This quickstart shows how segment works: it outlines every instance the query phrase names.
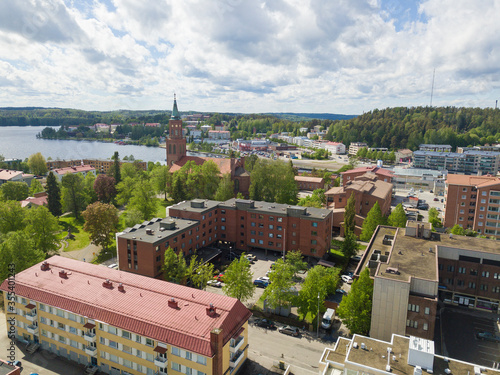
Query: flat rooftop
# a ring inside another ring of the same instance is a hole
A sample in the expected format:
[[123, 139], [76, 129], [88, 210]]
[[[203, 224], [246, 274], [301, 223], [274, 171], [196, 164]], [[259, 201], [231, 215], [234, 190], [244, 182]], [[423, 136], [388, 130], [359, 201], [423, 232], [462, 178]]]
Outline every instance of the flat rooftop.
[[[209, 211], [217, 207], [223, 202], [219, 201], [211, 200], [196, 199], [191, 201], [185, 201], [178, 203], [167, 208], [167, 213], [169, 208], [172, 208], [180, 210], [184, 210], [192, 212], [204, 213]], [[192, 207], [191, 202], [201, 203], [200, 204], [201, 207]]]
[[[411, 340], [416, 338], [405, 337], [393, 334], [391, 341], [389, 342], [374, 339], [366, 336], [354, 335], [352, 339], [340, 338], [333, 349], [331, 348], [326, 349], [320, 361], [323, 362], [345, 364], [346, 369], [360, 369], [355, 365], [361, 365], [365, 367], [369, 373], [371, 369], [386, 373], [387, 358], [388, 348], [391, 348], [390, 372], [399, 375], [414, 375], [415, 366], [408, 364], [408, 359]], [[451, 370], [451, 374], [474, 374], [477, 365], [456, 360], [451, 358], [445, 361], [444, 357], [433, 354], [433, 350], [431, 350], [428, 355], [433, 355], [433, 374], [445, 375], [447, 368]], [[481, 375], [496, 375], [500, 374], [500, 370], [495, 370], [481, 366]], [[361, 344], [365, 344], [365, 349], [361, 349]], [[358, 348], [353, 347], [355, 342]], [[426, 374], [425, 369], [422, 373]]]
[[125, 229], [118, 237], [133, 240], [137, 240], [155, 245], [163, 242], [168, 238], [172, 238], [186, 231], [187, 229], [196, 227], [199, 222], [194, 220], [190, 220], [167, 217], [163, 219], [157, 218], [138, 224], [133, 227]]
[[[500, 243], [496, 240], [472, 237], [443, 234], [432, 232], [430, 239], [420, 238], [405, 235], [407, 229], [384, 226], [379, 226], [356, 271], [358, 275], [365, 267], [369, 266], [371, 261], [370, 275], [375, 277], [376, 266], [373, 262], [377, 257], [375, 252], [380, 251], [381, 258], [389, 252], [391, 253], [387, 259], [381, 259], [380, 267], [376, 276], [399, 280], [409, 281], [411, 276], [436, 281], [438, 280], [437, 259], [439, 255], [439, 249], [443, 247], [461, 249], [482, 253], [500, 254]], [[388, 236], [395, 236], [391, 245], [386, 240]], [[397, 273], [386, 272], [388, 268], [396, 269]], [[415, 227], [416, 222], [408, 222], [408, 227]], [[428, 229], [430, 224], [417, 222]]]

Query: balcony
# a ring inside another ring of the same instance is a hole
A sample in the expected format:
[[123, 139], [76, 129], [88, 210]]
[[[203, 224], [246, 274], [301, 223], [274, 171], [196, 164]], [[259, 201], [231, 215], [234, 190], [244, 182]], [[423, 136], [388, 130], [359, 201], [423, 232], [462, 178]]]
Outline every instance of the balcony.
[[95, 347], [90, 346], [86, 346], [85, 349], [85, 353], [90, 356], [95, 357], [97, 356], [97, 348]]
[[29, 333], [33, 335], [38, 335], [39, 331], [39, 330], [38, 326], [30, 325], [26, 328], [28, 332]]
[[37, 320], [37, 313], [35, 313], [31, 312], [33, 313], [27, 313], [26, 315], [26, 319], [31, 322], [33, 322]]
[[155, 356], [154, 362], [155, 366], [157, 366], [164, 369], [168, 367], [167, 366], [168, 362], [166, 357], [157, 356], [156, 358]]
[[244, 352], [242, 351], [238, 352], [230, 359], [230, 367], [234, 369], [235, 368], [240, 364], [244, 357]]
[[240, 349], [244, 342], [244, 336], [239, 336], [237, 339], [233, 340], [231, 340], [230, 351], [231, 353], [235, 353]]
[[84, 339], [89, 342], [94, 343], [96, 342], [96, 334], [88, 332], [84, 333]]

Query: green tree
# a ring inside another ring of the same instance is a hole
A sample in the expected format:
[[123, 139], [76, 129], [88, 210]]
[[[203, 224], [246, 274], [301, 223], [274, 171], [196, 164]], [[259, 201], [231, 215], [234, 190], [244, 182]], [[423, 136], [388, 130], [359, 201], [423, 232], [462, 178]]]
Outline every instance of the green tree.
[[458, 223], [451, 228], [450, 233], [456, 235], [462, 235], [462, 236], [466, 235], [466, 232]]
[[133, 209], [129, 209], [124, 213], [125, 221], [125, 225], [128, 227], [132, 227], [135, 225], [144, 222], [142, 214], [139, 210], [132, 208]]
[[185, 283], [187, 271], [187, 265], [184, 257], [182, 251], [177, 254], [174, 251], [170, 246], [165, 250], [164, 259], [164, 263], [163, 267], [164, 279], [167, 281], [172, 282], [177, 284], [181, 284]]
[[253, 296], [255, 289], [255, 285], [253, 285], [252, 277], [253, 275], [251, 271], [249, 260], [243, 255], [238, 259], [234, 260], [225, 271], [224, 278], [223, 292], [228, 296], [235, 298], [243, 302]]
[[16, 274], [44, 260], [45, 256], [43, 252], [35, 247], [34, 242], [26, 232], [22, 231], [15, 231], [7, 234], [3, 243], [0, 243], [0, 278], [3, 280], [7, 278], [11, 270], [12, 269], [8, 266], [13, 263]]
[[213, 263], [208, 262], [204, 263], [200, 260], [198, 260], [197, 256], [193, 255], [190, 260], [188, 269], [187, 270], [187, 277], [191, 282], [194, 287], [201, 289], [206, 289], [207, 282], [212, 279], [214, 272], [214, 267]]
[[373, 287], [373, 280], [370, 279], [368, 267], [361, 272], [359, 279], [353, 281], [349, 295], [344, 296], [337, 310], [337, 314], [342, 321], [350, 331], [353, 334], [367, 335], [370, 329], [372, 305]]
[[326, 201], [325, 190], [323, 189], [317, 189], [315, 190], [314, 190], [311, 196], [308, 196], [300, 199], [298, 203], [299, 206], [311, 207], [322, 208], [326, 205]]
[[85, 189], [84, 178], [81, 173], [74, 174], [69, 173], [62, 176], [63, 198], [64, 206], [66, 211], [71, 211], [77, 220], [81, 211], [86, 208], [85, 195]]
[[234, 184], [229, 173], [225, 174], [224, 174], [220, 182], [214, 197], [214, 200], [221, 201], [225, 201], [234, 197]]
[[406, 214], [403, 207], [401, 203], [399, 203], [391, 213], [388, 218], [388, 225], [404, 228], [406, 225], [407, 217], [406, 219]]
[[1, 189], [5, 200], [21, 201], [27, 198], [29, 193], [29, 189], [26, 182], [13, 181], [9, 181], [0, 185], [0, 189]]
[[141, 212], [143, 220], [148, 220], [153, 217], [157, 210], [158, 201], [155, 197], [155, 193], [151, 183], [147, 180], [143, 180], [136, 184], [129, 204], [129, 208], [135, 209]]
[[290, 251], [286, 253], [285, 258], [285, 262], [291, 266], [292, 268], [293, 276], [294, 276], [298, 273], [296, 272], [303, 270], [307, 270], [307, 263], [303, 260], [303, 256], [301, 252], [298, 250], [294, 251]]
[[342, 241], [341, 250], [347, 260], [349, 259], [356, 254], [359, 247], [355, 234], [349, 230], [348, 229], [345, 233], [345, 237], [343, 243]]
[[318, 302], [321, 302], [320, 307], [320, 315], [324, 310], [324, 306], [322, 302], [326, 299], [327, 295], [334, 292], [339, 282], [339, 268], [326, 268], [322, 266], [315, 266], [309, 270], [297, 298], [297, 304], [299, 313], [305, 317], [309, 313], [314, 316], [318, 313]]
[[17, 231], [21, 230], [25, 227], [23, 223], [25, 216], [26, 212], [21, 206], [19, 202], [13, 201], [7, 201], [3, 202], [0, 202], [0, 233], [5, 234], [12, 231]]
[[110, 171], [111, 176], [114, 178], [116, 184], [120, 183], [121, 181], [121, 170], [120, 163], [119, 154], [116, 150], [112, 158], [113, 162], [113, 165]]
[[344, 226], [345, 232], [349, 231], [353, 233], [354, 233], [355, 229], [355, 203], [356, 205], [354, 193], [351, 193], [351, 194], [346, 203], [346, 205], [344, 213]]
[[51, 170], [47, 177], [47, 192], [48, 208], [52, 215], [58, 217], [62, 214], [61, 193], [59, 183], [54, 175]]
[[116, 185], [117, 191], [116, 201], [120, 205], [127, 205], [131, 198], [134, 191], [136, 185], [139, 181], [139, 177], [135, 176], [133, 177], [124, 175], [122, 181]]
[[43, 175], [48, 171], [45, 158], [43, 156], [40, 152], [33, 154], [29, 157], [28, 162], [29, 168], [33, 174], [34, 174], [38, 176]]
[[434, 229], [435, 228], [441, 228], [444, 226], [439, 218], [439, 214], [438, 210], [434, 207], [433, 207], [428, 210], [429, 219], [429, 223], [431, 223]]
[[35, 194], [44, 191], [44, 189], [39, 179], [33, 179], [30, 185], [29, 190], [29, 196], [34, 197]]
[[96, 180], [96, 176], [92, 173], [87, 173], [84, 179], [84, 191], [86, 203], [86, 205], [96, 202], [98, 198], [97, 197], [96, 191], [94, 189], [94, 185]]
[[269, 304], [273, 308], [280, 308], [293, 302], [294, 297], [291, 289], [294, 284], [293, 277], [293, 269], [291, 265], [285, 262], [280, 258], [275, 263], [274, 270], [269, 275], [270, 283], [264, 292], [264, 296]]
[[91, 240], [96, 246], [101, 246], [104, 251], [113, 243], [114, 235], [116, 232], [119, 219], [118, 216], [118, 211], [113, 205], [99, 202], [95, 202], [87, 206], [86, 210], [81, 213], [85, 221], [83, 228], [87, 233], [88, 231]]
[[380, 208], [378, 201], [377, 201], [368, 213], [368, 214], [362, 225], [362, 232], [359, 238], [363, 241], [368, 242], [371, 238], [374, 232], [378, 225], [382, 225], [385, 221]]
[[260, 200], [270, 202], [289, 204], [296, 204], [298, 191], [294, 177], [293, 168], [288, 164], [278, 160], [274, 161], [265, 159], [259, 159], [255, 164], [251, 173], [250, 198], [254, 200]]
[[171, 175], [169, 171], [169, 167], [161, 165], [159, 166], [155, 166], [151, 173], [152, 182], [156, 192], [159, 194], [164, 194], [164, 200], [167, 200], [167, 194], [168, 186], [171, 182]]
[[57, 237], [57, 232], [60, 230], [57, 218], [51, 214], [47, 207], [43, 206], [39, 206], [31, 209], [30, 208], [29, 215], [26, 215], [26, 221], [27, 225], [25, 231], [33, 241], [35, 248], [42, 251], [45, 255], [49, 255], [55, 252], [59, 247], [59, 241]]

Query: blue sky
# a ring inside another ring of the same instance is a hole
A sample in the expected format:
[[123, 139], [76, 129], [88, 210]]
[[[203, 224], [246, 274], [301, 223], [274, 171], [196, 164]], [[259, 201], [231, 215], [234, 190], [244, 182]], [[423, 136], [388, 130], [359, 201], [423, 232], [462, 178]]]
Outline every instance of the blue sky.
[[180, 110], [231, 112], [321, 112], [359, 114], [377, 108], [429, 105], [433, 71], [436, 71], [433, 105], [492, 107], [500, 96], [500, 21], [500, 0], [485, 0], [478, 2], [459, 0], [179, 0], [137, 1], [133, 0], [17, 0], [0, 2], [0, 106], [36, 106], [77, 108], [91, 110], [135, 109], [171, 109], [173, 92], [177, 94]]

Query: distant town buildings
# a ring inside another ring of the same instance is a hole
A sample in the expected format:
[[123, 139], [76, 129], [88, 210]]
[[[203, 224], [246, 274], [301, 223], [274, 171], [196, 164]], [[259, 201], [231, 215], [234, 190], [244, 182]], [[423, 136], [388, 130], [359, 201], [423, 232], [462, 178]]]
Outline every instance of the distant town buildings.
[[424, 151], [443, 152], [451, 152], [452, 148], [452, 146], [451, 145], [433, 144], [420, 144], [419, 147], [419, 151]]
[[374, 281], [373, 302], [370, 335], [373, 339], [389, 341], [393, 333], [404, 336], [414, 336], [433, 340], [438, 302], [491, 312], [495, 314], [499, 313], [500, 293], [499, 279], [500, 271], [500, 248], [495, 240], [463, 236], [456, 236], [431, 232], [431, 224], [413, 221], [408, 221], [405, 229], [380, 225], [373, 235], [354, 275], [358, 275], [367, 267]]
[[399, 167], [395, 166], [392, 171], [393, 173], [392, 182], [396, 188], [410, 188], [410, 187], [427, 189], [428, 190], [433, 190], [435, 194], [445, 191], [445, 180], [447, 175], [447, 171], [441, 171], [417, 168], [409, 168]]
[[478, 151], [465, 151], [461, 153], [430, 151], [415, 151], [413, 155], [413, 167], [435, 170], [446, 170], [451, 173], [472, 174], [491, 174], [496, 175], [500, 169], [500, 152]]
[[409, 162], [411, 161], [413, 156], [413, 152], [411, 150], [407, 149], [399, 149], [399, 150], [395, 152], [395, 158], [396, 162], [402, 163], [405, 162]]
[[[96, 170], [96, 172], [103, 174], [108, 174], [114, 164], [114, 160], [108, 159], [77, 159], [75, 160], [48, 160], [46, 163], [47, 167], [49, 170], [81, 166], [82, 164], [89, 165]], [[143, 170], [147, 171], [147, 162], [141, 161], [136, 161], [120, 160], [120, 166], [127, 163], [133, 163], [137, 167]]]
[[344, 232], [343, 224], [346, 204], [351, 195], [354, 194], [355, 202], [355, 234], [360, 236], [362, 223], [375, 203], [378, 202], [383, 215], [387, 215], [390, 211], [393, 186], [390, 182], [381, 181], [375, 173], [369, 171], [361, 175], [356, 176], [353, 180], [349, 180], [344, 186], [334, 187], [329, 190], [325, 193], [328, 207], [333, 212], [333, 229], [340, 232], [342, 236]]
[[344, 155], [346, 152], [346, 148], [344, 144], [339, 142], [326, 142], [328, 143], [324, 144], [323, 148], [334, 155]]
[[458, 175], [448, 174], [446, 181], [446, 198], [444, 220], [444, 226], [450, 228], [457, 224], [464, 228], [472, 229], [481, 234], [488, 236], [493, 236], [500, 239], [500, 178], [496, 177]]
[[54, 355], [85, 365], [91, 366], [107, 374], [160, 374], [173, 373], [217, 375], [237, 372], [248, 356], [248, 320], [252, 313], [237, 299], [159, 280], [149, 278], [59, 256], [54, 256], [17, 274], [13, 306], [8, 298], [9, 280], [5, 280], [0, 287], [4, 297], [4, 306], [10, 306], [5, 319], [15, 317], [15, 338], [31, 344], [37, 344]]
[[0, 169], [0, 185], [4, 184], [3, 183], [11, 181], [12, 182], [25, 182], [30, 186], [32, 179], [33, 181], [34, 175], [30, 174], [26, 174], [21, 171], [2, 169]]

